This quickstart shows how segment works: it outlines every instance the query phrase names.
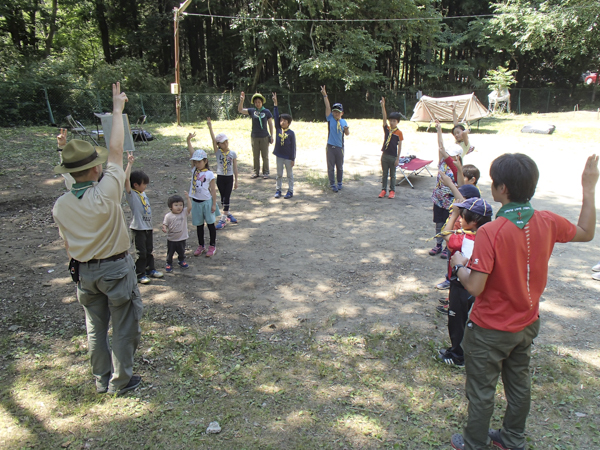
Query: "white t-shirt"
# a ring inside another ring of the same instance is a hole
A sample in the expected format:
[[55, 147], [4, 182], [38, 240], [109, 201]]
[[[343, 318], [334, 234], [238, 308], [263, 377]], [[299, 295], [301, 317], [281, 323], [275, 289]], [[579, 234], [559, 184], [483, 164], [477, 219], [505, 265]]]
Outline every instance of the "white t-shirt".
[[[236, 153], [230, 149], [226, 157], [223, 153], [219, 148], [216, 153], [217, 163], [217, 175], [225, 175], [229, 176], [233, 175], [233, 162], [237, 157]], [[227, 171], [224, 170], [225, 162], [227, 165]]]
[[199, 200], [209, 200], [212, 196], [209, 190], [210, 183], [215, 177], [212, 171], [209, 170], [203, 171], [193, 168], [192, 171], [192, 178], [189, 192], [189, 196], [194, 199]]
[[167, 240], [169, 241], [176, 242], [188, 239], [189, 237], [188, 229], [187, 224], [187, 207], [184, 207], [181, 213], [175, 214], [172, 212], [167, 213], [164, 218], [163, 223], [167, 228]]

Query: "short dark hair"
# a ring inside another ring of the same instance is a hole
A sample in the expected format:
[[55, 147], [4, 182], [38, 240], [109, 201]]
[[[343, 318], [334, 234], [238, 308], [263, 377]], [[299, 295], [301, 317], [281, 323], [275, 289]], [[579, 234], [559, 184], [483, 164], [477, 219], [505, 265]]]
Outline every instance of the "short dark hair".
[[185, 206], [185, 203], [183, 197], [179, 195], [173, 195], [168, 198], [168, 206], [171, 210], [173, 204], [176, 203], [180, 202], [184, 204]]
[[463, 125], [459, 124], [458, 124], [456, 125], [452, 128], [451, 134], [452, 133], [453, 135], [454, 130], [457, 128], [462, 129], [460, 130], [465, 131], [465, 127]]
[[393, 112], [388, 114], [388, 119], [394, 119], [399, 121], [401, 120], [401, 116], [399, 112]]
[[483, 216], [465, 208], [466, 209], [462, 209], [461, 214], [464, 221], [468, 223], [472, 222], [476, 222], [478, 228], [492, 220], [492, 216]]
[[285, 114], [280, 114], [280, 119], [284, 119], [284, 120], [288, 121], [288, 125], [292, 123], [292, 119], [293, 120], [291, 115], [287, 114], [283, 113]]
[[92, 169], [94, 167], [90, 168], [75, 172], [71, 172], [70, 174], [73, 178], [77, 180], [77, 179], [82, 178], [88, 175]]
[[142, 183], [147, 184], [149, 184], [149, 179], [148, 175], [144, 172], [140, 170], [135, 171], [131, 172], [130, 177], [130, 183], [132, 186], [135, 184], [141, 185]]
[[476, 185], [480, 177], [480, 173], [479, 169], [475, 166], [471, 164], [468, 164], [463, 166], [463, 168], [462, 172], [464, 177], [468, 179], [475, 178], [475, 185]]
[[494, 187], [497, 188], [502, 184], [506, 186], [508, 193], [508, 199], [512, 202], [524, 203], [530, 200], [534, 195], [539, 177], [539, 171], [537, 166], [533, 159], [524, 154], [516, 153], [511, 154], [507, 153], [500, 156], [493, 161], [490, 168], [490, 175]]

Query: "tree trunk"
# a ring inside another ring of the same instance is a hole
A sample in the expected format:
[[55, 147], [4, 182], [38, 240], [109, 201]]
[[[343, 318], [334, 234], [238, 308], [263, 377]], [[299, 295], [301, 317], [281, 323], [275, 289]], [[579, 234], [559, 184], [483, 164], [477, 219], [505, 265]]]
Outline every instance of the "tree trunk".
[[57, 28], [56, 26], [57, 6], [57, 0], [52, 0], [52, 8], [50, 20], [49, 32], [45, 42], [45, 47], [44, 56], [45, 58], [49, 56], [51, 52], [52, 45], [54, 36]]
[[96, 17], [98, 24], [99, 30], [101, 34], [101, 39], [105, 60], [107, 63], [112, 64], [112, 60], [110, 44], [109, 39], [109, 31], [106, 19], [106, 9], [103, 0], [95, 0], [95, 9]]

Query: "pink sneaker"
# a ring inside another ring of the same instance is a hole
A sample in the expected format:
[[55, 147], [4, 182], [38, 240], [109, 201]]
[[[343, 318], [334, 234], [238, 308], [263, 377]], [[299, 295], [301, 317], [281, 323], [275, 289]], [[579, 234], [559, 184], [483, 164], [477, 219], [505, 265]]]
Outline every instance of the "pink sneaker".
[[198, 246], [196, 250], [193, 252], [194, 256], [198, 256], [205, 252], [205, 250], [206, 250], [204, 246]]
[[212, 257], [216, 252], [216, 247], [214, 246], [209, 246], [207, 251], [206, 253], [206, 257]]

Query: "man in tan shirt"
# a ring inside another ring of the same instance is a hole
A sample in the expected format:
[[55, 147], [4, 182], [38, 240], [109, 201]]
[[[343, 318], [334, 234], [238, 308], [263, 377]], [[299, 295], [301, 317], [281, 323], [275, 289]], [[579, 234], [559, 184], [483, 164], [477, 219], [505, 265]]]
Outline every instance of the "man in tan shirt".
[[[115, 83], [113, 88], [113, 123], [108, 150], [80, 140], [71, 140], [62, 150], [62, 163], [54, 169], [57, 174], [70, 173], [75, 181], [70, 191], [57, 200], [53, 209], [53, 215], [71, 261], [71, 270], [77, 283], [77, 296], [85, 311], [90, 358], [97, 393], [122, 394], [135, 388], [141, 383], [141, 377], [133, 374], [133, 359], [141, 334], [139, 322], [144, 311], [136, 278], [134, 261], [128, 253], [129, 238], [123, 212], [120, 204], [125, 181], [123, 166], [123, 149], [124, 133], [122, 113], [127, 97], [120, 89], [120, 83]], [[109, 320], [113, 320], [112, 351], [109, 345], [108, 332]], [[102, 164], [107, 161], [107, 166], [103, 174]]]

